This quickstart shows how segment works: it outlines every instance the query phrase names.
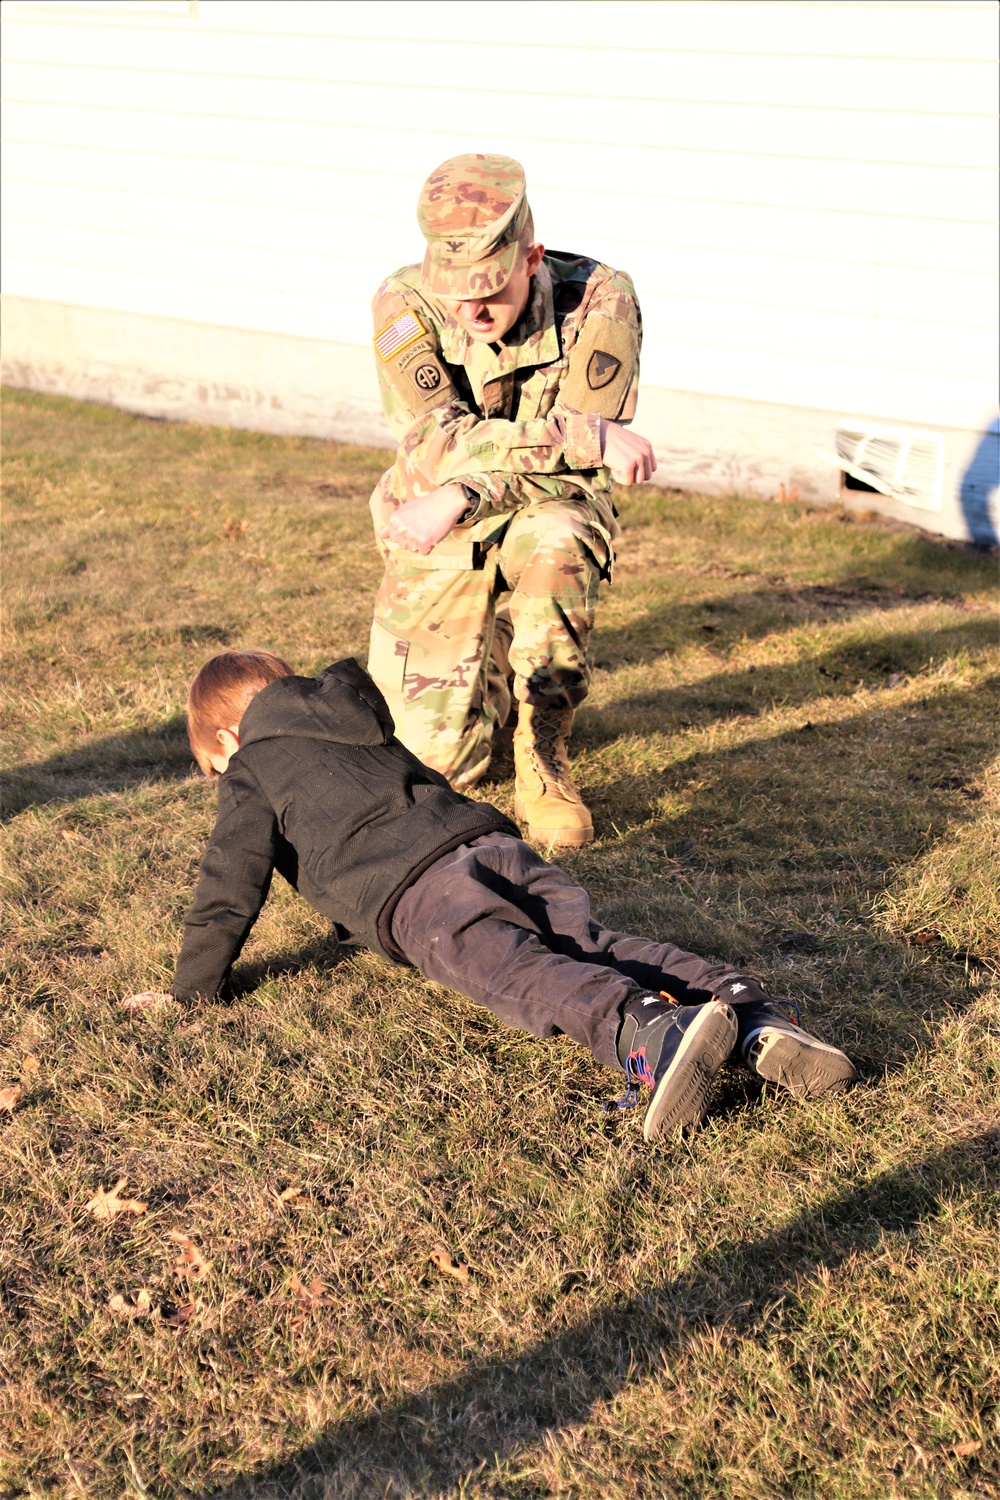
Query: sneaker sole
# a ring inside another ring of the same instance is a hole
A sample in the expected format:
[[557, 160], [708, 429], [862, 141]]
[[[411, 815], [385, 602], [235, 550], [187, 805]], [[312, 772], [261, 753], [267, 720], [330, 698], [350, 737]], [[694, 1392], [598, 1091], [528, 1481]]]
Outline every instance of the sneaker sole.
[[764, 1080], [787, 1087], [796, 1097], [803, 1098], [844, 1091], [859, 1076], [849, 1059], [839, 1050], [813, 1038], [796, 1036], [785, 1032], [764, 1032], [762, 1050], [755, 1060], [755, 1071]]
[[[527, 824], [526, 831], [529, 838], [535, 842], [543, 844], [556, 845], [563, 847], [581, 847], [595, 841], [593, 828], [574, 826], [563, 828], [538, 828]], [[515, 798], [514, 813], [517, 822], [525, 823], [524, 807]]]
[[705, 1006], [689, 1027], [673, 1061], [658, 1081], [644, 1118], [642, 1135], [648, 1143], [667, 1133], [673, 1134], [699, 1123], [704, 1114], [714, 1078], [736, 1044], [737, 1024], [733, 1009], [720, 1002], [711, 1002]]

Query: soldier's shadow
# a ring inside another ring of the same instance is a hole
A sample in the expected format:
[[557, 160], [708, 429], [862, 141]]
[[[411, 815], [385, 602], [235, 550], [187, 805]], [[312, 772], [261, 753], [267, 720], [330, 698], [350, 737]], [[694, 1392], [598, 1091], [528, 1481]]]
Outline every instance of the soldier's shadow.
[[[877, 613], [881, 615], [929, 602], [941, 602], [941, 595], [927, 592], [916, 584], [892, 587], [861, 577], [820, 584], [766, 586], [707, 598], [657, 600], [623, 626], [606, 625], [600, 612], [591, 645], [592, 664], [598, 669], [615, 670], [622, 666], [642, 664], [696, 643], [724, 649], [741, 641], [750, 641], [810, 624], [844, 623]], [[983, 567], [981, 559], [971, 558], [972, 568]]]
[[[983, 792], [977, 782], [995, 750], [981, 701], [1000, 686], [997, 678], [943, 698], [886, 707], [874, 694], [867, 711], [714, 752], [699, 752], [659, 769], [594, 785], [588, 792], [599, 843], [578, 859], [574, 874], [597, 895], [595, 906], [605, 924], [672, 941], [764, 976], [806, 1002], [807, 1016], [818, 1020], [868, 1073], [897, 1068], [918, 1048], [938, 1019], [969, 1000], [967, 968], [1000, 968], [999, 955], [951, 951], [928, 932], [919, 951], [870, 918], [870, 901], [885, 888], [886, 870], [904, 867], [978, 815]], [[886, 772], [871, 782], [864, 773], [873, 742], [884, 749]], [[786, 931], [793, 909], [813, 914], [808, 931]], [[936, 725], [948, 738], [943, 762], [928, 747]], [[848, 915], [823, 923], [819, 913], [843, 908]], [[671, 692], [664, 695], [673, 711], [683, 699]], [[680, 803], [686, 809], [673, 815], [663, 809]], [[963, 711], [975, 694], [977, 713]]]
[[574, 745], [600, 745], [626, 733], [672, 732], [677, 726], [687, 727], [713, 719], [763, 713], [776, 703], [791, 707], [819, 698], [850, 696], [861, 682], [870, 687], [883, 686], [893, 678], [916, 677], [946, 654], [987, 649], [996, 645], [997, 635], [995, 620], [985, 613], [957, 623], [943, 624], [935, 630], [889, 629], [854, 640], [847, 639], [808, 649], [798, 648], [792, 660], [728, 671], [721, 662], [719, 672], [672, 688], [633, 692], [626, 698], [584, 703], [574, 727]]
[[714, 1328], [768, 1347], [798, 1327], [809, 1314], [810, 1288], [818, 1276], [878, 1247], [888, 1235], [904, 1244], [958, 1196], [985, 1192], [996, 1178], [999, 1134], [990, 1130], [841, 1190], [782, 1225], [746, 1242], [730, 1241], [703, 1255], [688, 1273], [647, 1287], [631, 1299], [584, 1318], [567, 1318], [567, 1326], [523, 1350], [479, 1357], [456, 1376], [411, 1395], [384, 1402], [373, 1414], [341, 1420], [305, 1449], [224, 1488], [203, 1491], [200, 1500], [312, 1500], [348, 1492], [355, 1495], [466, 1493], [463, 1482], [485, 1464], [512, 1459], [550, 1434], [586, 1421], [597, 1407], [647, 1379], [655, 1379], [688, 1342]]

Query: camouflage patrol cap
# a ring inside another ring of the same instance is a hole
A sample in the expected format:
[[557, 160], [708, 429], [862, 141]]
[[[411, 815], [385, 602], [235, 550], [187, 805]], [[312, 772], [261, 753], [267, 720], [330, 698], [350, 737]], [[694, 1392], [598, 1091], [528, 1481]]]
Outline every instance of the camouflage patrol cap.
[[508, 282], [515, 261], [518, 240], [529, 219], [523, 168], [517, 161], [503, 155], [465, 154], [446, 160], [425, 181], [418, 200], [418, 222], [428, 245], [422, 265], [422, 284], [433, 294], [461, 300], [493, 296]]

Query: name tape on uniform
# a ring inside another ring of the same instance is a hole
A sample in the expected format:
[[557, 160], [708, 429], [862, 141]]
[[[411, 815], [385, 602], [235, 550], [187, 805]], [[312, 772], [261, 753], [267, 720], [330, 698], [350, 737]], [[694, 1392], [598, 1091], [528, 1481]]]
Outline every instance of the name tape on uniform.
[[425, 335], [426, 330], [419, 317], [412, 310], [408, 309], [375, 335], [374, 340], [376, 349], [382, 361], [387, 361], [414, 342]]

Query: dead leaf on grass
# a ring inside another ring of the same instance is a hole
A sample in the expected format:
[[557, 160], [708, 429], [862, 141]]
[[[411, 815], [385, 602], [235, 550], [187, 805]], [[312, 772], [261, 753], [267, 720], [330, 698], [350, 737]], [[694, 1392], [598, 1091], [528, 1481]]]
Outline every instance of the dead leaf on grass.
[[454, 1278], [465, 1284], [469, 1283], [470, 1273], [469, 1266], [456, 1260], [446, 1246], [442, 1242], [431, 1251], [430, 1260], [441, 1272]]
[[319, 1307], [332, 1305], [332, 1301], [324, 1295], [327, 1286], [316, 1276], [307, 1288], [303, 1283], [294, 1271], [289, 1280], [288, 1294], [296, 1299], [298, 1307], [291, 1319], [292, 1325], [301, 1325], [308, 1314], [315, 1312]]
[[168, 1237], [182, 1248], [182, 1253], [175, 1262], [175, 1267], [179, 1274], [194, 1280], [204, 1280], [210, 1272], [213, 1262], [204, 1258], [192, 1240], [178, 1231], [171, 1231]]
[[950, 1450], [955, 1456], [964, 1457], [970, 1456], [980, 1451], [983, 1445], [981, 1441], [968, 1441], [953, 1446]]
[[16, 1085], [6, 1089], [0, 1090], [0, 1110], [4, 1110], [12, 1114], [18, 1102], [21, 1092], [21, 1087]]
[[306, 1197], [302, 1189], [289, 1185], [280, 1192], [275, 1194], [277, 1201], [280, 1205], [289, 1205], [296, 1208], [303, 1208]]
[[85, 842], [84, 837], [80, 832], [70, 829], [62, 830], [62, 836], [66, 842], [71, 844]]
[[127, 1181], [127, 1177], [122, 1177], [108, 1193], [100, 1186], [94, 1197], [85, 1204], [85, 1209], [100, 1221], [111, 1220], [121, 1213], [140, 1215], [147, 1211], [148, 1202], [131, 1199], [123, 1199], [120, 1195]]
[[21, 1064], [21, 1070], [22, 1076], [29, 1076], [38, 1073], [41, 1067], [38, 1057], [32, 1054], [28, 1054], [23, 1057]]
[[918, 947], [929, 946], [937, 942], [940, 937], [940, 933], [934, 929], [927, 929], [913, 934], [906, 935], [906, 940], [909, 945]]
[[116, 1294], [109, 1299], [108, 1307], [115, 1315], [131, 1319], [154, 1317], [158, 1315], [152, 1304], [149, 1292], [145, 1289], [141, 1289], [138, 1293], [134, 1303], [130, 1303], [120, 1294]]
[[196, 1299], [192, 1301], [178, 1305], [174, 1310], [165, 1316], [165, 1322], [172, 1327], [182, 1327], [189, 1323], [197, 1310], [199, 1305]]
[[244, 536], [247, 530], [248, 524], [247, 519], [234, 516], [228, 516], [225, 521], [224, 531], [220, 534], [224, 539], [237, 540]]

